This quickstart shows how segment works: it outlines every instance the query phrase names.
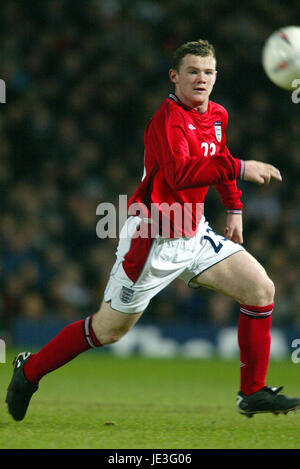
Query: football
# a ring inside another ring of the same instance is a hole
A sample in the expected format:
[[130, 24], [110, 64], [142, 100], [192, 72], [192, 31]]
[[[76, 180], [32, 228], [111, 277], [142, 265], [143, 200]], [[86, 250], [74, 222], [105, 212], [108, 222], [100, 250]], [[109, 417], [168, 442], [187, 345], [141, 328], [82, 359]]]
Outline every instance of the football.
[[300, 78], [300, 26], [287, 26], [277, 30], [268, 37], [264, 45], [262, 52], [262, 64], [265, 72], [269, 79], [276, 85], [282, 88], [289, 90], [293, 90], [293, 81]]

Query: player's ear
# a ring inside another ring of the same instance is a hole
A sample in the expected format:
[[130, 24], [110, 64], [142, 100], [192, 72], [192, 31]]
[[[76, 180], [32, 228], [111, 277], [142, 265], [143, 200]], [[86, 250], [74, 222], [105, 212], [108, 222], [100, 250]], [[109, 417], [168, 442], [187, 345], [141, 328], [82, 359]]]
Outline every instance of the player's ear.
[[169, 77], [172, 83], [177, 84], [178, 82], [178, 72], [174, 69], [170, 69], [169, 72]]

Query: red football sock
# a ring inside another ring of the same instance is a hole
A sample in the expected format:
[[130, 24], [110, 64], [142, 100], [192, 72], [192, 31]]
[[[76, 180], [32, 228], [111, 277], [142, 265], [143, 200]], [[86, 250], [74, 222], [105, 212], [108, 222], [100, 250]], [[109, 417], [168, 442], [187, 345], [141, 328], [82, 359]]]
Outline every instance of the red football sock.
[[101, 346], [100, 342], [97, 339], [92, 327], [92, 316], [85, 319], [72, 323], [66, 327], [37, 353], [33, 354], [26, 362], [24, 368], [24, 373], [27, 379], [31, 382], [37, 384], [43, 376], [67, 363], [83, 352], [91, 348]]
[[256, 306], [240, 305], [240, 312], [238, 326], [238, 341], [240, 349], [240, 372], [241, 374], [240, 389], [243, 394], [248, 395], [253, 393], [261, 389], [265, 386], [265, 382], [269, 360], [270, 353], [271, 339], [270, 331], [271, 325], [271, 317], [273, 309], [273, 304], [263, 307]]

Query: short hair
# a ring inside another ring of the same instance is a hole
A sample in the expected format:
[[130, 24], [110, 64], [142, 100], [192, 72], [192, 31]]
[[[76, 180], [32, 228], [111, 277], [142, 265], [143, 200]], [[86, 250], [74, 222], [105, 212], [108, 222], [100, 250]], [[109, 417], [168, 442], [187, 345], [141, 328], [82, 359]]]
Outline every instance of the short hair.
[[180, 67], [182, 59], [187, 55], [190, 54], [204, 57], [208, 56], [212, 56], [216, 60], [215, 50], [214, 46], [206, 40], [201, 39], [194, 41], [186, 42], [176, 49], [173, 55], [173, 59], [172, 68], [178, 71]]

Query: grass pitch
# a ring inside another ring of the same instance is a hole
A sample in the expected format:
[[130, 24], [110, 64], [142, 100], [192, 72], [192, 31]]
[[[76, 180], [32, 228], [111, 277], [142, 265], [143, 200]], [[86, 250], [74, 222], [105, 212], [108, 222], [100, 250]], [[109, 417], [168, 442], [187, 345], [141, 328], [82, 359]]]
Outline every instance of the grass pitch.
[[[137, 449], [259, 449], [300, 448], [300, 413], [291, 413], [286, 416], [257, 415], [250, 419], [238, 414], [235, 407], [235, 399], [239, 384], [239, 361], [180, 359], [149, 359], [142, 357], [118, 358], [103, 352], [92, 351], [82, 355], [64, 367], [44, 377], [37, 392], [33, 397], [26, 416], [22, 422], [13, 422], [4, 403], [7, 385], [11, 377], [13, 352], [7, 353], [7, 364], [0, 364], [0, 398], [2, 403], [0, 414], [0, 448], [5, 449]], [[300, 396], [299, 368], [290, 361], [269, 363], [268, 384], [276, 386], [283, 384], [287, 395]]]

